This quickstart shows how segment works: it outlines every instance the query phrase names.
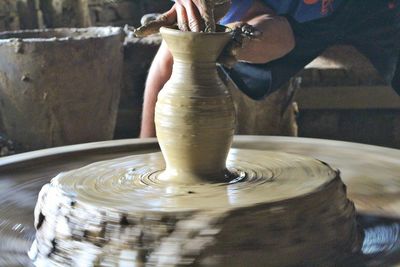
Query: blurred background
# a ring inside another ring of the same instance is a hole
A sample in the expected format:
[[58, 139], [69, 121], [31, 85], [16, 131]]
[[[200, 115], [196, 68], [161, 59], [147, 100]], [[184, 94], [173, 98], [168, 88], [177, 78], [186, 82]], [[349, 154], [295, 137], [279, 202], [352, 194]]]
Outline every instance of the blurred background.
[[[237, 134], [268, 135], [283, 135], [334, 139], [400, 148], [400, 99], [392, 89], [384, 83], [367, 59], [353, 48], [346, 46], [334, 46], [310, 64], [284, 87], [265, 100], [253, 101], [242, 94], [229, 80], [225, 81], [234, 95], [235, 105], [238, 113]], [[2, 66], [1, 52], [5, 45], [0, 45], [0, 155], [6, 155], [42, 148], [77, 143], [112, 139], [135, 138], [139, 135], [144, 86], [148, 69], [161, 41], [160, 36], [156, 35], [141, 39], [128, 35], [121, 42], [121, 66], [110, 66], [122, 72], [120, 76], [115, 76], [114, 84], [118, 87], [119, 100], [117, 109], [109, 122], [113, 131], [112, 135], [65, 138], [66, 133], [61, 129], [56, 129], [59, 140], [47, 143], [39, 143], [37, 138], [19, 138], [10, 128], [10, 121], [20, 121], [14, 111], [13, 118], [6, 110], [22, 92], [11, 87], [4, 77], [10, 77], [10, 68]], [[32, 29], [116, 26], [122, 27], [127, 24], [135, 27], [139, 26], [142, 15], [165, 12], [171, 5], [171, 1], [161, 0], [0, 0], [0, 32]], [[96, 101], [96, 88], [91, 88], [94, 92], [89, 96], [66, 101], [62, 106], [85, 105], [90, 101]], [[35, 132], [35, 127], [27, 124], [28, 118], [24, 118], [25, 123], [13, 126], [23, 133]], [[3, 33], [0, 38], [8, 42], [23, 41], [27, 36], [12, 35]], [[34, 78], [22, 75], [18, 82], [30, 83], [31, 91], [39, 90]], [[29, 57], [29, 53], [39, 53], [37, 48], [21, 53], [21, 57]], [[29, 100], [31, 105], [44, 105], [33, 96]], [[77, 72], [88, 76], [78, 69], [87, 67], [76, 64]], [[51, 132], [43, 132], [44, 137], [56, 135]], [[68, 49], [60, 47], [59, 54]], [[100, 55], [90, 54], [94, 59]], [[57, 121], [63, 121], [62, 117], [58, 116]], [[111, 64], [109, 60], [100, 64]], [[2, 64], [10, 66], [10, 62]], [[20, 116], [28, 116], [26, 112]], [[20, 62], [17, 57], [14, 62]], [[54, 71], [49, 67], [48, 72]], [[82, 91], [87, 90], [83, 85]], [[52, 101], [50, 98], [43, 101]], [[89, 57], [84, 60], [90, 61]], [[94, 125], [99, 122], [93, 121]], [[74, 125], [70, 123], [73, 130]]]

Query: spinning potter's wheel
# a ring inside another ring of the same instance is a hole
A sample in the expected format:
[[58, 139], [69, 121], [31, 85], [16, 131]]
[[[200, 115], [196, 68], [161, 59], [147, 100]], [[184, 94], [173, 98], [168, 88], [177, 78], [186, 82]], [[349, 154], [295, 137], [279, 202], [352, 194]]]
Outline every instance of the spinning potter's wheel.
[[[347, 185], [348, 197], [355, 203], [359, 216], [358, 220], [364, 227], [365, 235], [361, 255], [354, 255], [353, 259], [358, 263], [364, 262], [369, 266], [390, 266], [395, 264], [399, 257], [400, 210], [399, 206], [400, 178], [400, 151], [384, 148], [343, 142], [311, 139], [275, 137], [236, 137], [232, 147], [256, 151], [265, 150], [294, 153], [317, 158], [330, 163], [330, 165], [341, 170], [342, 179]], [[160, 151], [155, 141], [113, 141], [45, 150], [10, 157], [1, 160], [0, 175], [0, 266], [31, 266], [27, 253], [34, 239], [33, 218], [33, 211], [39, 189], [52, 178], [60, 172], [78, 168], [97, 161], [140, 154], [147, 154]]]

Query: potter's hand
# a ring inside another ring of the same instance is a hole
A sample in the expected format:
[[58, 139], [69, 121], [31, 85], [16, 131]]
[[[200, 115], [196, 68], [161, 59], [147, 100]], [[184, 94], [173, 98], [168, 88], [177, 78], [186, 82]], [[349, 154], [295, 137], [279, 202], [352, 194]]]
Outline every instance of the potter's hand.
[[[161, 27], [166, 26], [171, 26], [177, 24], [180, 30], [184, 31], [203, 32], [215, 32], [215, 19], [218, 19], [227, 11], [230, 5], [230, 0], [175, 0], [175, 4], [169, 11], [165, 13], [159, 18], [144, 25], [135, 30], [134, 33], [137, 37], [144, 37], [158, 32]], [[216, 18], [215, 14], [217, 14], [217, 18]]]
[[214, 1], [210, 0], [175, 0], [176, 2], [175, 7], [176, 5], [177, 20], [179, 29], [183, 31], [189, 31], [198, 32], [202, 31], [209, 32], [215, 32], [215, 24], [213, 12], [214, 8]]
[[249, 42], [258, 41], [262, 35], [262, 32], [258, 30], [254, 27], [246, 23], [242, 22], [235, 22], [237, 23], [228, 24], [227, 27], [233, 29], [232, 40], [225, 48], [218, 60], [218, 62], [229, 68], [233, 67], [233, 66], [238, 60], [239, 55], [241, 50], [245, 49]]

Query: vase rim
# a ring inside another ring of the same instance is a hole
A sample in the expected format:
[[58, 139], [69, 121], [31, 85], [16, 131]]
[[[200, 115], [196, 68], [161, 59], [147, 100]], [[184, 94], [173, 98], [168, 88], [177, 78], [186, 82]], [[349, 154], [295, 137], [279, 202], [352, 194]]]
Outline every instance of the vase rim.
[[218, 25], [218, 27], [223, 27], [223, 28], [228, 31], [212, 32], [198, 32], [186, 31], [182, 31], [176, 28], [168, 27], [161, 27], [160, 29], [160, 33], [164, 33], [172, 35], [184, 35], [188, 36], [189, 35], [196, 36], [203, 35], [203, 36], [207, 35], [211, 36], [212, 35], [227, 35], [232, 34], [232, 29], [228, 27], [222, 25]]

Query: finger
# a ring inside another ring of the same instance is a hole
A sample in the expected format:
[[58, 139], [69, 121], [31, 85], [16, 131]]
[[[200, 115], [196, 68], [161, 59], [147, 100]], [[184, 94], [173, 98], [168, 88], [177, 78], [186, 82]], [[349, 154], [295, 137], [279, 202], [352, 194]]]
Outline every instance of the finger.
[[137, 37], [145, 37], [154, 34], [158, 33], [160, 28], [163, 27], [167, 26], [171, 26], [171, 25], [168, 21], [164, 20], [154, 20], [156, 21], [152, 21], [145, 25], [140, 27], [135, 30], [134, 31], [134, 35]]
[[210, 8], [210, 6], [207, 2], [207, 0], [193, 0], [193, 3], [196, 7], [203, 19], [207, 19], [208, 11], [209, 13], [208, 9]]
[[176, 23], [177, 17], [176, 10], [176, 6], [174, 5], [171, 9], [162, 15], [159, 19], [152, 21], [151, 21], [147, 24], [138, 28], [134, 31], [134, 35], [137, 37], [144, 37], [153, 34], [158, 33], [161, 27], [170, 26]]
[[187, 1], [189, 2], [185, 2], [185, 8], [187, 13], [189, 26], [190, 30], [194, 32], [198, 32], [202, 31], [204, 27], [199, 10], [198, 10], [197, 6], [194, 5], [192, 1]]
[[174, 5], [170, 10], [163, 14], [164, 17], [167, 22], [171, 25], [175, 24], [177, 21], [177, 15], [176, 8], [176, 4], [174, 4]]
[[182, 5], [178, 5], [176, 6], [177, 16], [178, 26], [181, 31], [189, 31], [189, 29], [187, 15], [185, 7]]
[[214, 2], [209, 0], [193, 0], [193, 2], [196, 6], [200, 13], [205, 25], [205, 31], [208, 32], [215, 32], [215, 23], [213, 9], [214, 11]]

